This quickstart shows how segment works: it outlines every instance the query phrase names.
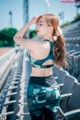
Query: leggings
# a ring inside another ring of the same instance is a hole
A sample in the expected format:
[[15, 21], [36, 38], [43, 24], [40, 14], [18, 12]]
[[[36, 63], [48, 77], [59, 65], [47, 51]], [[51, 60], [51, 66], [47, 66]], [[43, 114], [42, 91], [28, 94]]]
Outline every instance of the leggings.
[[30, 111], [31, 120], [58, 120], [56, 118], [56, 114], [51, 111], [45, 107], [44, 108], [44, 112], [38, 116], [34, 114], [31, 112]]
[[53, 76], [52, 74], [51, 76], [43, 77], [31, 76], [28, 84], [27, 93], [27, 101], [28, 107], [30, 114], [32, 120], [56, 120], [56, 113], [58, 109], [60, 101], [60, 89], [58, 85]]

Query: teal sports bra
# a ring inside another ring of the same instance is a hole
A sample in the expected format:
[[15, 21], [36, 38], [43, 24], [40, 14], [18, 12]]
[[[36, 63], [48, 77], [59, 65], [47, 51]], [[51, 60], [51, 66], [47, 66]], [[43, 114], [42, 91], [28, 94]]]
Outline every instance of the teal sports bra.
[[45, 39], [44, 41], [48, 41], [50, 44], [50, 51], [47, 57], [40, 60], [38, 60], [34, 58], [29, 55], [29, 58], [32, 66], [36, 68], [49, 68], [53, 66], [53, 64], [47, 65], [43, 65], [44, 62], [50, 59], [54, 60], [53, 51], [53, 42], [49, 40]]

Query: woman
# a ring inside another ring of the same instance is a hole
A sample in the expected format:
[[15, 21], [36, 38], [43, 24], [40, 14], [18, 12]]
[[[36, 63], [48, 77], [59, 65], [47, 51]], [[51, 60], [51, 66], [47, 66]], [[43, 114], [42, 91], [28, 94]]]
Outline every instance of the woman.
[[[65, 46], [64, 37], [62, 36], [62, 32], [59, 26], [59, 21], [57, 16], [53, 14], [45, 14], [35, 17], [30, 21], [21, 29], [18, 31], [14, 37], [14, 41], [19, 44], [28, 49], [29, 49], [30, 53], [30, 55], [29, 57], [31, 62], [32, 68], [32, 69], [28, 86], [27, 91], [27, 99], [28, 107], [31, 117], [32, 120], [56, 120], [56, 113], [59, 106], [60, 98], [60, 91], [58, 85], [53, 76], [52, 70], [54, 63], [59, 67], [66, 66], [67, 63], [65, 59]], [[37, 40], [27, 39], [23, 38], [23, 37], [25, 33], [32, 24], [36, 24], [36, 29], [37, 35], [42, 37], [43, 38], [42, 41]]]

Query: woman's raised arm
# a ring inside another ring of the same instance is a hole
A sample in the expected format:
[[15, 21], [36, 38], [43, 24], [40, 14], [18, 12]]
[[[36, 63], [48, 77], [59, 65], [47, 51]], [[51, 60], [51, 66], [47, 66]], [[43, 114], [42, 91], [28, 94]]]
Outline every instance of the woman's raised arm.
[[23, 37], [25, 33], [31, 25], [36, 23], [38, 18], [39, 17], [33, 17], [31, 21], [30, 21], [25, 25], [17, 32], [13, 38], [15, 42], [22, 46], [26, 48], [28, 48], [28, 49], [33, 51], [33, 50], [37, 48], [35, 47], [39, 47], [36, 45], [39, 45], [39, 41], [37, 40], [36, 39], [36, 43], [35, 45], [35, 40], [33, 40], [26, 38], [27, 39], [23, 38]]

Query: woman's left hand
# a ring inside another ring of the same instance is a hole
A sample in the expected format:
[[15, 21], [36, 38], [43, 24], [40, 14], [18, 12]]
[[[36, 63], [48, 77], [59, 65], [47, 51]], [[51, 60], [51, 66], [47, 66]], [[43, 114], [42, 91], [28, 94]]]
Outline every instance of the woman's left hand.
[[61, 36], [62, 34], [62, 30], [59, 26], [58, 29], [56, 31], [55, 35], [57, 36]]
[[37, 20], [38, 20], [39, 16], [36, 16], [34, 17], [30, 20], [31, 25], [32, 24], [36, 24]]

